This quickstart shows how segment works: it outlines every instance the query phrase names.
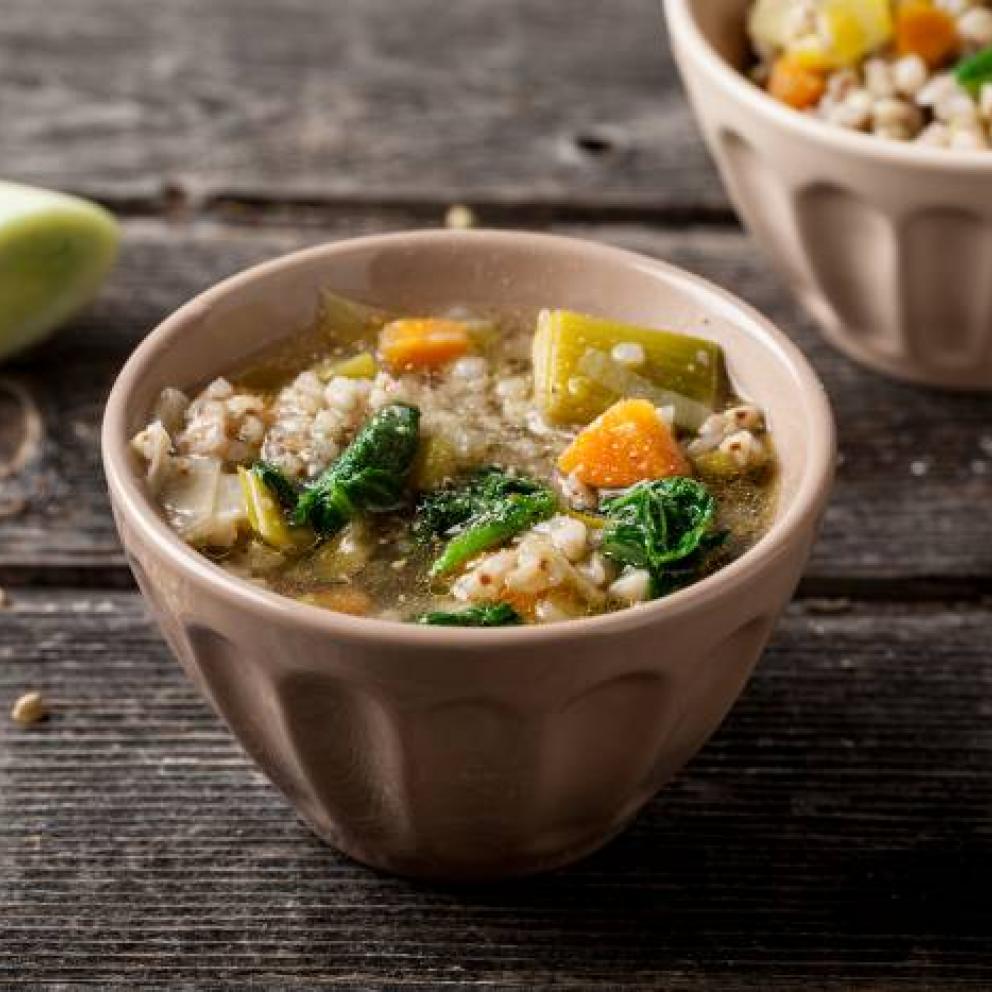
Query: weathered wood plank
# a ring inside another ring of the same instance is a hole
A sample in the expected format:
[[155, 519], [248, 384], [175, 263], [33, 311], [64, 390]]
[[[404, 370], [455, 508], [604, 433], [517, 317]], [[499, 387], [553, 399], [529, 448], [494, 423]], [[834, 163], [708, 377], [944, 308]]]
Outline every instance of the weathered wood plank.
[[176, 186], [195, 198], [225, 194], [442, 202], [453, 196], [507, 202], [625, 204], [653, 209], [724, 208], [726, 204], [676, 83], [657, 0], [615, 0], [593, 5], [578, 0], [504, 1], [380, 0], [212, 0], [208, 5], [190, 0], [5, 0], [0, 26], [0, 60], [5, 81], [0, 91], [0, 175], [72, 189], [120, 202], [122, 198], [157, 199]]
[[135, 594], [23, 592], [0, 617], [0, 704], [5, 709], [21, 689], [41, 687], [53, 702], [53, 718], [28, 730], [0, 721], [0, 985], [9, 989], [68, 988], [84, 980], [101, 988], [497, 988], [731, 990], [977, 990], [992, 987], [992, 920], [988, 908], [992, 740], [988, 609], [867, 608], [836, 611], [814, 603], [791, 608], [754, 680], [725, 726], [676, 783], [610, 848], [568, 872], [508, 886], [454, 890], [411, 885], [356, 867], [312, 839], [198, 698], [153, 632]]
[[[633, 225], [590, 228], [558, 224], [556, 231], [603, 239], [681, 263], [742, 294], [791, 331], [813, 359], [834, 399], [840, 424], [843, 459], [836, 494], [810, 572], [809, 591], [886, 591], [889, 583], [910, 583], [969, 594], [988, 590], [992, 575], [992, 516], [982, 510], [992, 499], [992, 398], [948, 395], [895, 385], [858, 368], [828, 348], [744, 238], [735, 231], [697, 230], [669, 232]], [[122, 265], [97, 306], [61, 336], [4, 372], [31, 388], [44, 413], [48, 434], [39, 460], [18, 478], [0, 483], [0, 569], [0, 583], [45, 578], [47, 573], [81, 582], [95, 568], [100, 582], [128, 582], [107, 508], [97, 449], [97, 433], [104, 395], [130, 347], [169, 310], [211, 282], [246, 265], [301, 245], [363, 232], [410, 225], [412, 218], [400, 209], [389, 212], [290, 212], [280, 224], [263, 227], [206, 221], [167, 223], [149, 220], [129, 221]]]

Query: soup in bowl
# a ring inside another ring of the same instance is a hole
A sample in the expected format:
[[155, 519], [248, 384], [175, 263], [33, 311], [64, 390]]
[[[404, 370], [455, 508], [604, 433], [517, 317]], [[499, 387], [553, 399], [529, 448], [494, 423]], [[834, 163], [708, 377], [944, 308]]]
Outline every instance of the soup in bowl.
[[150, 489], [176, 533], [228, 571], [292, 598], [339, 612], [440, 626], [506, 626], [567, 620], [651, 602], [701, 578], [743, 554], [763, 533], [774, 509], [778, 467], [761, 409], [732, 395], [721, 345], [708, 339], [547, 308], [533, 316], [454, 305], [435, 315], [401, 315], [325, 293], [315, 324], [229, 377], [218, 377], [191, 398], [175, 386], [162, 390], [148, 423], [131, 441]]
[[612, 836], [712, 733], [739, 694], [804, 566], [830, 487], [834, 441], [829, 405], [809, 365], [781, 333], [730, 295], [664, 263], [589, 243], [532, 234], [433, 231], [362, 239], [303, 251], [236, 276], [183, 307], [141, 344], [112, 391], [104, 426], [104, 454], [115, 514], [135, 575], [177, 657], [263, 769], [322, 837], [363, 861], [403, 873], [442, 878], [489, 878], [553, 868], [590, 851]]

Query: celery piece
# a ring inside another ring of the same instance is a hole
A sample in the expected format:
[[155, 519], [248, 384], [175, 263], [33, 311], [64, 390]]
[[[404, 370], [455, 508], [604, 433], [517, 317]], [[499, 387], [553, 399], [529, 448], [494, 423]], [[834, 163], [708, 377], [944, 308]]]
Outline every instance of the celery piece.
[[278, 500], [266, 485], [258, 472], [239, 466], [238, 473], [245, 502], [248, 519], [252, 532], [266, 544], [280, 551], [298, 550], [313, 542], [314, 537], [311, 531], [301, 528], [290, 528]]
[[108, 211], [82, 199], [7, 182], [0, 183], [0, 361], [43, 339], [94, 297], [117, 256], [120, 229]]
[[701, 479], [712, 482], [728, 482], [740, 479], [758, 479], [766, 473], [768, 466], [766, 462], [750, 462], [743, 466], [729, 453], [716, 449], [712, 449], [691, 459], [693, 466]]
[[377, 364], [372, 352], [362, 352], [347, 359], [339, 359], [330, 360], [322, 364], [318, 370], [319, 377], [325, 381], [337, 377], [356, 379], [373, 379], [377, 373]]
[[325, 290], [321, 295], [318, 323], [319, 328], [336, 343], [372, 342], [382, 327], [393, 318], [386, 312]]
[[[659, 389], [675, 393], [712, 409], [716, 406], [724, 387], [725, 375], [722, 349], [715, 342], [683, 334], [628, 325], [562, 310], [546, 310], [540, 314], [533, 344], [533, 359], [536, 402], [547, 419], [555, 423], [588, 423], [625, 394], [591, 380], [580, 368], [583, 357], [591, 350], [610, 354], [617, 344], [638, 344], [644, 349], [645, 363], [636, 368], [636, 375]], [[625, 368], [613, 362], [619, 372]]]

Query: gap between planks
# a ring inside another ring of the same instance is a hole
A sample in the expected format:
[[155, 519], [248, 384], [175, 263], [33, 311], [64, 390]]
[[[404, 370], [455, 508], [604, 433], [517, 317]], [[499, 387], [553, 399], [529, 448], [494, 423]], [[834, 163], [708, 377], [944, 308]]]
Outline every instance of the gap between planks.
[[[263, 226], [276, 222], [294, 222], [304, 226], [323, 226], [342, 215], [351, 216], [357, 212], [400, 215], [408, 227], [413, 222], [436, 224], [456, 201], [470, 207], [487, 226], [533, 229], [558, 224], [595, 224], [638, 223], [673, 230], [705, 228], [740, 230], [740, 222], [732, 209], [688, 202], [684, 205], [658, 204], [621, 194], [566, 197], [547, 196], [534, 198], [493, 195], [447, 199], [401, 195], [391, 196], [329, 195], [316, 191], [283, 195], [251, 190], [235, 190], [202, 195], [178, 183], [168, 183], [150, 194], [121, 195], [109, 192], [89, 196], [119, 217], [141, 219], [217, 220], [225, 223]], [[75, 195], [86, 196], [85, 191], [75, 191]]]

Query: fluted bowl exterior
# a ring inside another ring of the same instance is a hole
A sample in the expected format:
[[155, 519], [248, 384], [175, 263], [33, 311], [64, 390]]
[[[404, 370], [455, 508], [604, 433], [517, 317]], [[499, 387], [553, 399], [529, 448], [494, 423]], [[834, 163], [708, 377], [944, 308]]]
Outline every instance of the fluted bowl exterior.
[[986, 152], [951, 151], [888, 141], [826, 124], [778, 104], [738, 71], [746, 62], [745, 19], [750, 0], [664, 0], [672, 45], [695, 115], [733, 202], [748, 229], [835, 346], [869, 367], [903, 380], [953, 389], [992, 389], [992, 282], [988, 277], [992, 256], [992, 155]]
[[[114, 386], [104, 423], [104, 456], [116, 521], [136, 579], [176, 657], [249, 753], [320, 837], [362, 861], [398, 873], [440, 879], [481, 879], [529, 873], [564, 864], [605, 843], [688, 760], [720, 723], [745, 683], [803, 569], [831, 483], [834, 439], [829, 407], [814, 374], [783, 335], [725, 293], [662, 263], [601, 246], [539, 235], [435, 232], [361, 239], [299, 253], [235, 277], [184, 307], [144, 341]], [[161, 520], [127, 451], [127, 438], [143, 423], [158, 391], [169, 382], [192, 388], [308, 322], [319, 290], [325, 287], [396, 307], [459, 302], [567, 305], [710, 334], [726, 347], [739, 389], [765, 403], [782, 461], [781, 502], [771, 531], [755, 549], [717, 575], [658, 603], [620, 613], [544, 627], [497, 630], [437, 629], [338, 615], [286, 599], [233, 577], [183, 544]]]

